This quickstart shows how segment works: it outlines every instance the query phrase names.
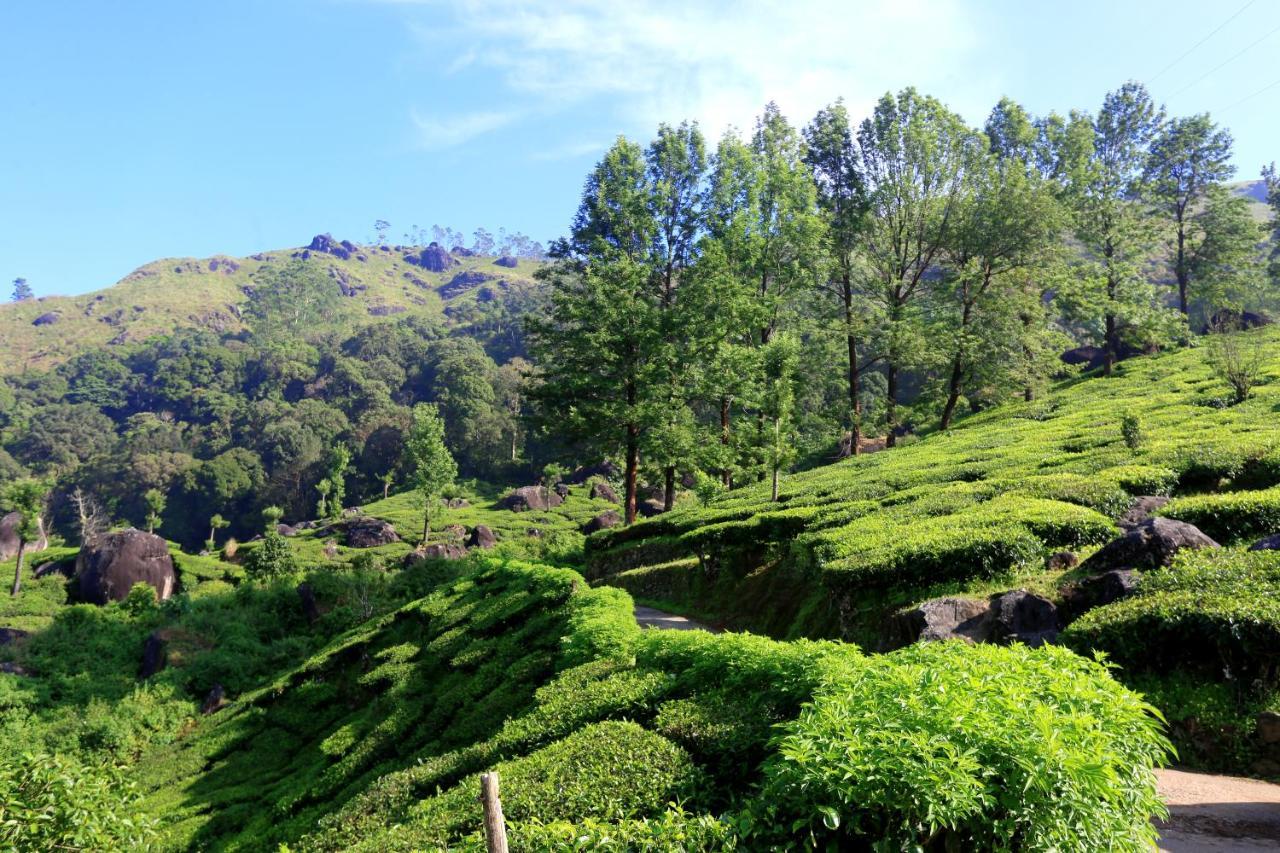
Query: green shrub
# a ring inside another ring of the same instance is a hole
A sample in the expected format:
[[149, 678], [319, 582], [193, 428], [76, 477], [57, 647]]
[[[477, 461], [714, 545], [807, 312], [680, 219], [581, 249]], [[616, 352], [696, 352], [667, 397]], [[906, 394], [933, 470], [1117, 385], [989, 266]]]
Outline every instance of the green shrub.
[[116, 850], [145, 848], [156, 835], [156, 820], [138, 811], [136, 788], [126, 768], [110, 764], [87, 766], [67, 757], [36, 753], [10, 753], [0, 754], [0, 846], [7, 850]]
[[244, 568], [246, 576], [253, 580], [265, 581], [293, 574], [299, 569], [297, 560], [285, 537], [271, 529], [264, 537], [244, 558]]
[[[691, 814], [678, 807], [672, 807], [656, 818], [616, 822], [607, 822], [589, 818], [572, 822], [564, 821], [545, 822], [537, 820], [512, 824], [507, 828], [511, 849], [533, 853], [570, 853], [574, 851], [626, 851], [630, 853], [718, 853], [737, 850], [736, 835], [728, 824], [711, 816]], [[473, 838], [463, 849], [484, 851], [482, 838]]]
[[[616, 821], [658, 815], [668, 803], [695, 795], [701, 777], [685, 751], [668, 740], [629, 722], [600, 722], [586, 727], [558, 742], [523, 757], [497, 765], [505, 816], [516, 823], [536, 818], [545, 821], [594, 819]], [[464, 834], [479, 825], [481, 814], [476, 780], [470, 779], [439, 795], [425, 800], [413, 811], [412, 822], [421, 829], [420, 840], [442, 843]]]
[[777, 755], [766, 764], [764, 789], [750, 805], [741, 824], [749, 846], [823, 849], [872, 844], [884, 849], [1149, 850], [1156, 836], [1150, 818], [1164, 813], [1152, 774], [1136, 770], [1164, 762], [1168, 748], [1152, 708], [1111, 679], [1104, 667], [1059, 648], [1031, 649], [939, 643], [918, 645], [875, 660], [826, 685], [777, 739]]
[[1280, 486], [1265, 490], [1189, 496], [1175, 499], [1159, 511], [1160, 515], [1193, 524], [1211, 537], [1222, 542], [1248, 541], [1280, 532]]
[[1126, 412], [1121, 418], [1121, 433], [1125, 444], [1131, 451], [1138, 451], [1145, 442], [1145, 432], [1141, 418], [1133, 412]]
[[1273, 587], [1269, 601], [1218, 590], [1191, 590], [1157, 591], [1096, 608], [1072, 623], [1062, 635], [1063, 642], [1079, 650], [1104, 650], [1113, 661], [1133, 670], [1156, 672], [1173, 670], [1194, 671], [1207, 678], [1248, 683], [1257, 678], [1268, 681], [1274, 678], [1280, 658], [1280, 605]]
[[1131, 495], [1169, 495], [1177, 482], [1177, 474], [1172, 469], [1164, 467], [1134, 464], [1106, 468], [1099, 471], [1097, 476], [1114, 482]]

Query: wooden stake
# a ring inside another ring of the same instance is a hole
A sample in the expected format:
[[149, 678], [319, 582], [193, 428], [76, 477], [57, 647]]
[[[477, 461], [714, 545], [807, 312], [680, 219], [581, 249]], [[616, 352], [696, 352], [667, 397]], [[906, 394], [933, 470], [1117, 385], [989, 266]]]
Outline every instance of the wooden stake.
[[508, 847], [503, 814], [499, 794], [499, 778], [496, 772], [481, 774], [481, 798], [484, 814], [486, 843], [488, 853], [508, 853]]

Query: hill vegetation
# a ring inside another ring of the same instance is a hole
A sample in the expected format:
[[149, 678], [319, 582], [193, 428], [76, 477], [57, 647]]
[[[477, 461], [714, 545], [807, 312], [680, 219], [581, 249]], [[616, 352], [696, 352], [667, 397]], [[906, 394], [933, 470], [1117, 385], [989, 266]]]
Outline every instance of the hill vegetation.
[[[426, 240], [359, 245], [320, 235], [305, 249], [151, 264], [114, 289], [70, 300], [20, 298], [0, 315], [0, 496], [0, 571], [14, 573], [13, 594], [0, 605], [0, 846], [18, 849], [481, 850], [475, 774], [498, 769], [515, 850], [884, 849], [1146, 850], [1153, 840], [1154, 768], [1167, 762], [1280, 777], [1279, 683], [1280, 409], [1280, 243], [1229, 187], [1231, 136], [1206, 116], [1168, 117], [1139, 83], [1108, 93], [1098, 111], [1033, 116], [1006, 98], [980, 130], [913, 88], [885, 96], [860, 123], [838, 102], [797, 128], [771, 103], [747, 137], [730, 132], [710, 147], [696, 125], [662, 126], [647, 147], [621, 137], [589, 175], [571, 229], [535, 261]], [[743, 633], [641, 631], [632, 615], [635, 600], [690, 614]], [[1280, 182], [1265, 170], [1266, 202], [1280, 209]]]

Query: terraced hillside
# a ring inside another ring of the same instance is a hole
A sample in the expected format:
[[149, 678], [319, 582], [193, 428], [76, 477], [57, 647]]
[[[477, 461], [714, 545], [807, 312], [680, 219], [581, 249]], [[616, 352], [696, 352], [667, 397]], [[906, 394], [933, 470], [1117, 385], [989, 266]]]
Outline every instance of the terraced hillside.
[[157, 260], [134, 271], [112, 287], [75, 297], [48, 297], [0, 306], [0, 376], [50, 368], [91, 349], [139, 341], [180, 328], [199, 327], [232, 332], [241, 328], [243, 310], [253, 286], [253, 274], [265, 266], [302, 258], [324, 270], [344, 296], [339, 320], [351, 326], [375, 321], [384, 317], [409, 314], [464, 319], [475, 302], [518, 295], [530, 286], [537, 262], [526, 259], [502, 259], [434, 251], [430, 247], [366, 246], [333, 241], [320, 236], [307, 248], [274, 250], [247, 257], [178, 258]]
[[1280, 776], [1266, 716], [1280, 710], [1276, 678], [1280, 655], [1280, 614], [1276, 614], [1280, 552], [1244, 550], [1261, 537], [1280, 533], [1280, 332], [1271, 329], [1245, 333], [1237, 341], [1260, 359], [1259, 385], [1247, 401], [1232, 405], [1228, 385], [1211, 370], [1205, 347], [1124, 362], [1115, 377], [1072, 379], [1037, 401], [994, 409], [894, 451], [865, 456], [789, 477], [773, 503], [766, 483], [735, 490], [705, 506], [685, 505], [664, 516], [588, 538], [587, 575], [596, 582], [625, 588], [642, 601], [778, 637], [841, 637], [874, 649], [888, 644], [896, 613], [944, 595], [979, 601], [994, 593], [1021, 588], [1037, 595], [1069, 622], [1071, 595], [1093, 570], [1088, 556], [1121, 533], [1116, 523], [1138, 496], [1173, 497], [1157, 514], [1197, 526], [1225, 547], [1176, 558], [1170, 566], [1138, 575], [1132, 596], [1089, 612], [1065, 630], [1064, 638], [1083, 652], [1105, 651], [1124, 666], [1121, 677], [1149, 693], [1174, 723], [1184, 760], [1207, 767]]

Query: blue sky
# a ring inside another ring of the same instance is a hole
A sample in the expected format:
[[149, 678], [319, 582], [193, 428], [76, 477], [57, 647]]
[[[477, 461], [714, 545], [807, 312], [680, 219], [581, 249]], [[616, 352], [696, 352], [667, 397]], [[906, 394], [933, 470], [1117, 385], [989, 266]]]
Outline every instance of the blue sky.
[[542, 241], [562, 232], [575, 207], [583, 176], [617, 133], [646, 139], [660, 120], [698, 119], [712, 138], [730, 124], [745, 127], [771, 98], [798, 124], [839, 95], [861, 116], [880, 93], [910, 85], [940, 97], [977, 126], [1006, 93], [1037, 113], [1096, 108], [1107, 90], [1130, 78], [1143, 80], [1174, 115], [1208, 111], [1235, 133], [1239, 178], [1255, 178], [1263, 161], [1280, 160], [1280, 84], [1280, 17], [1276, 0], [1058, 2], [927, 0], [863, 3], [847, 0], [622, 2], [475, 0], [10, 0], [0, 32], [0, 283], [24, 275], [40, 295], [96, 290], [155, 258], [246, 253], [304, 244], [318, 231], [361, 241], [371, 236], [374, 219], [388, 219], [397, 238], [413, 225], [520, 230]]

